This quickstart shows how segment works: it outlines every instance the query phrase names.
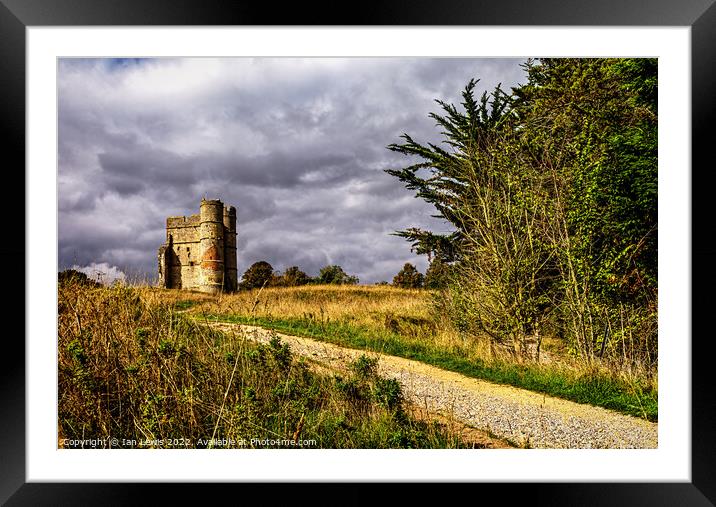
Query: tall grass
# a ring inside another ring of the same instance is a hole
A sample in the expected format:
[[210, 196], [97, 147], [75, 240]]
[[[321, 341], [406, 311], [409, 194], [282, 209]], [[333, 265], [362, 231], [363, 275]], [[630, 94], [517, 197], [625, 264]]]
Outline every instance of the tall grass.
[[[362, 357], [349, 371], [339, 374], [317, 374], [308, 363], [293, 356], [288, 346], [275, 337], [267, 344], [255, 344], [240, 334], [223, 334], [200, 325], [174, 309], [177, 301], [169, 292], [118, 285], [108, 288], [93, 288], [71, 283], [58, 288], [58, 423], [61, 443], [101, 439], [100, 447], [282, 447], [355, 448], [458, 447], [464, 445], [455, 434], [437, 424], [411, 418], [397, 382], [379, 377], [373, 361]], [[207, 298], [195, 293], [189, 296], [199, 303]]]

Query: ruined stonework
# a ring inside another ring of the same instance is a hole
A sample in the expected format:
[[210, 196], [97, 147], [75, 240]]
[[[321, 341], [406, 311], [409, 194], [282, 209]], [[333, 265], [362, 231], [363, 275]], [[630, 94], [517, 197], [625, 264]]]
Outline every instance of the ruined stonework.
[[236, 209], [232, 206], [225, 207], [220, 200], [201, 200], [200, 213], [186, 217], [182, 216], [168, 217], [166, 221], [166, 242], [158, 250], [159, 283], [160, 287], [194, 290], [210, 293], [231, 292], [237, 290], [236, 229]]

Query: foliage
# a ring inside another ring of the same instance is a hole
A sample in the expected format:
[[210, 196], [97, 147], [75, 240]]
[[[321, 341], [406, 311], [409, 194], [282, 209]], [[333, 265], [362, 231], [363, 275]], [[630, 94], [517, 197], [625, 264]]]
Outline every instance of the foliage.
[[402, 288], [421, 288], [423, 285], [424, 277], [416, 268], [412, 263], [406, 263], [405, 264], [399, 273], [393, 278], [392, 285]]
[[354, 285], [359, 282], [358, 278], [354, 276], [346, 274], [341, 266], [337, 265], [329, 265], [320, 269], [319, 275], [315, 281], [320, 284]]
[[264, 287], [270, 283], [274, 274], [273, 267], [267, 261], [258, 261], [251, 265], [242, 276], [242, 280], [239, 284], [239, 289], [246, 290]]
[[424, 281], [424, 287], [428, 289], [443, 289], [448, 286], [452, 270], [450, 264], [446, 263], [439, 257], [434, 257], [431, 261], [426, 271]]
[[550, 213], [545, 233], [553, 245], [563, 283], [558, 310], [565, 325], [564, 331], [577, 353], [587, 358], [604, 354], [607, 337], [612, 336], [610, 352], [624, 355], [628, 338], [630, 351], [637, 350], [638, 357], [628, 357], [628, 361], [644, 361], [656, 365], [657, 247], [657, 120], [656, 87], [657, 63], [655, 59], [546, 59], [537, 64], [527, 64], [529, 83], [517, 91], [517, 101], [525, 126], [523, 140], [534, 155], [535, 164], [548, 174], [553, 188]]
[[291, 287], [300, 286], [308, 284], [311, 280], [309, 276], [304, 272], [299, 269], [298, 266], [291, 266], [285, 270], [282, 276], [282, 285], [287, 287]]
[[85, 273], [72, 269], [67, 269], [58, 273], [58, 284], [62, 285], [69, 284], [77, 284], [89, 287], [101, 287], [101, 284], [89, 278]]
[[495, 344], [510, 344], [518, 355], [525, 358], [529, 344], [538, 352], [543, 328], [567, 340], [573, 353], [589, 361], [608, 354], [632, 364], [643, 363], [656, 367], [657, 249], [657, 61], [653, 59], [544, 59], [525, 63], [527, 82], [506, 94], [498, 87], [478, 100], [473, 97], [476, 81], [471, 80], [463, 92], [462, 110], [438, 100], [443, 114], [430, 113], [441, 129], [446, 149], [433, 144], [421, 145], [405, 134], [403, 144], [391, 144], [387, 148], [422, 160], [403, 169], [387, 169], [419, 197], [434, 205], [440, 217], [455, 228], [447, 235], [412, 229], [396, 232], [410, 241], [416, 251], [452, 264], [453, 275], [446, 284], [453, 321], [465, 332], [487, 334]]
[[471, 79], [462, 94], [465, 113], [459, 112], [455, 106], [436, 99], [445, 113], [444, 117], [435, 113], [429, 114], [442, 129], [449, 151], [431, 143], [426, 146], [416, 142], [407, 134], [401, 135], [405, 142], [401, 144], [389, 144], [388, 149], [405, 155], [421, 157], [423, 161], [401, 169], [387, 169], [386, 172], [400, 179], [408, 189], [416, 191], [416, 196], [435, 206], [438, 212], [434, 217], [443, 219], [455, 227], [455, 232], [448, 234], [439, 234], [415, 228], [410, 228], [395, 234], [409, 240], [416, 253], [439, 257], [448, 262], [458, 259], [461, 254], [460, 246], [465, 234], [456, 207], [456, 198], [463, 195], [468, 185], [466, 167], [470, 154], [492, 138], [493, 134], [500, 131], [505, 121], [510, 98], [498, 87], [490, 94], [484, 92], [479, 101], [474, 98], [474, 89], [478, 81]]

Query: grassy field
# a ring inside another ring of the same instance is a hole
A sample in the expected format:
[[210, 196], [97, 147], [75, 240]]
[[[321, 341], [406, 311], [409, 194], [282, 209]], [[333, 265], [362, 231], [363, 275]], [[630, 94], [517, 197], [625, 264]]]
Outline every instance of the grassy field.
[[225, 335], [198, 324], [176, 309], [214, 303], [208, 297], [168, 291], [129, 287], [95, 288], [67, 282], [58, 288], [58, 412], [59, 446], [76, 447], [79, 440], [98, 439], [97, 447], [156, 448], [254, 447], [267, 448], [449, 448], [470, 446], [457, 432], [445, 425], [415, 417], [403, 399], [400, 385], [394, 380], [379, 377], [375, 361], [362, 356], [342, 374], [318, 374], [276, 337], [268, 344], [254, 344], [241, 335]]
[[435, 313], [431, 303], [432, 293], [424, 290], [409, 290], [383, 286], [305, 286], [294, 288], [273, 288], [212, 297], [201, 294], [161, 290], [154, 291], [158, 297], [198, 319], [215, 320], [255, 325], [289, 334], [309, 337], [349, 347], [384, 353], [417, 360], [470, 376], [532, 390], [582, 403], [600, 406], [654, 421], [658, 418], [656, 378], [647, 378], [605, 363], [594, 362], [588, 365], [569, 357], [560, 341], [547, 336], [544, 341], [544, 353], [540, 362], [516, 362], [508, 356], [495, 353], [486, 341], [459, 333], [442, 316]]

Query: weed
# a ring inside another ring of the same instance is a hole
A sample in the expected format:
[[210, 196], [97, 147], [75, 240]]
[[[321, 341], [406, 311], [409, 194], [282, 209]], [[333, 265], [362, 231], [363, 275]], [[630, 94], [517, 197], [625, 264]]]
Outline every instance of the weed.
[[403, 396], [401, 387], [399, 383], [396, 379], [391, 379], [377, 378], [373, 388], [373, 393], [376, 400], [382, 405], [386, 407], [390, 410], [395, 410], [401, 406], [403, 402]]
[[161, 354], [168, 357], [173, 355], [176, 351], [174, 343], [169, 340], [162, 339], [160, 340], [158, 349]]
[[377, 374], [378, 358], [371, 358], [363, 354], [349, 365], [350, 369], [361, 379], [369, 379], [374, 378]]

